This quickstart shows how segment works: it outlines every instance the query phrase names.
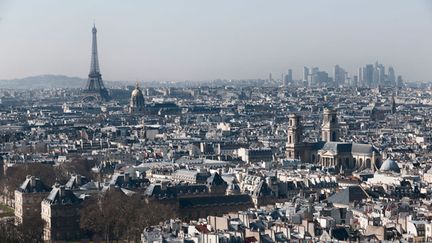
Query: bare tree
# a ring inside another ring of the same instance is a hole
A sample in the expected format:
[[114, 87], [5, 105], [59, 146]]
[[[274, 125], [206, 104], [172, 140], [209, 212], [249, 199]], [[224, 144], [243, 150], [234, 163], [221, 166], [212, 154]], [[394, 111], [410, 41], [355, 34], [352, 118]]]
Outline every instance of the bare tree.
[[99, 197], [88, 200], [85, 204], [81, 212], [81, 227], [89, 238], [101, 237], [107, 242], [122, 240], [133, 241], [140, 241], [140, 235], [145, 227], [158, 223], [161, 221], [177, 217], [174, 209], [170, 206], [164, 205], [157, 201], [148, 204], [140, 195], [127, 196], [118, 189], [113, 189]]

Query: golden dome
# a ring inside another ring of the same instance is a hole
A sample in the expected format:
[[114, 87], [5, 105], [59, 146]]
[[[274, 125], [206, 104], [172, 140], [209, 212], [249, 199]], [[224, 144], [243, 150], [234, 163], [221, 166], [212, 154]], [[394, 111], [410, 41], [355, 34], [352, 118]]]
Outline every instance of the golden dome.
[[141, 97], [143, 97], [143, 94], [140, 88], [139, 89], [139, 85], [137, 81], [135, 89], [132, 91], [131, 96], [132, 98], [140, 96]]

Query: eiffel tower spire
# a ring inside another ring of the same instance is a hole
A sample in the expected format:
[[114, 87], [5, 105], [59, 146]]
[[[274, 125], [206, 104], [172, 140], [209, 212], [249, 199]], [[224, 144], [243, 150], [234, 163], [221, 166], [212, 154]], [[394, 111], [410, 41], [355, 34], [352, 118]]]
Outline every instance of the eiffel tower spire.
[[92, 45], [91, 60], [90, 71], [88, 77], [88, 81], [84, 93], [85, 99], [89, 100], [93, 99], [100, 100], [108, 100], [109, 98], [108, 92], [104, 86], [102, 78], [100, 71], [98, 56], [97, 43], [97, 30], [94, 24], [93, 26], [92, 31]]
[[92, 54], [91, 59], [90, 74], [100, 74], [99, 62], [98, 60], [97, 41], [97, 30], [94, 24], [92, 31]]

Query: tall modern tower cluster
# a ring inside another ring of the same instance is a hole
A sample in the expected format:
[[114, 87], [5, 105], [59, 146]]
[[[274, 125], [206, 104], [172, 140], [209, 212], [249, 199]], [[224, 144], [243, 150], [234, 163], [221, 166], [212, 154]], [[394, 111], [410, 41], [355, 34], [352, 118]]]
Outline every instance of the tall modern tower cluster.
[[[351, 76], [345, 69], [338, 65], [334, 65], [333, 74], [331, 77], [327, 72], [321, 70], [317, 67], [311, 67], [303, 66], [303, 76], [301, 80], [305, 85], [310, 87], [313, 86], [338, 87], [342, 86], [365, 87], [374, 88], [379, 86], [390, 87], [400, 87], [404, 84], [401, 76], [397, 76], [393, 67], [386, 68], [383, 64], [377, 62], [374, 64], [369, 64], [359, 68], [357, 74]], [[285, 80], [287, 80], [289, 76], [287, 75]]]
[[98, 56], [97, 43], [97, 30], [95, 26], [93, 26], [92, 31], [92, 47], [91, 60], [90, 71], [88, 77], [88, 81], [86, 86], [83, 92], [83, 99], [86, 101], [99, 101], [108, 100], [110, 97], [107, 90], [104, 85], [100, 71]]
[[358, 71], [358, 81], [360, 86], [370, 87], [372, 88], [380, 86], [386, 86], [391, 87], [400, 86], [403, 79], [399, 76], [397, 80], [394, 68], [390, 66], [387, 71], [384, 65], [377, 62], [374, 64], [369, 64], [363, 67], [360, 67]]
[[308, 86], [314, 86], [327, 85], [329, 84], [331, 80], [327, 72], [321, 71], [318, 67], [314, 67], [310, 68], [305, 66], [303, 69], [303, 82], [307, 83]]

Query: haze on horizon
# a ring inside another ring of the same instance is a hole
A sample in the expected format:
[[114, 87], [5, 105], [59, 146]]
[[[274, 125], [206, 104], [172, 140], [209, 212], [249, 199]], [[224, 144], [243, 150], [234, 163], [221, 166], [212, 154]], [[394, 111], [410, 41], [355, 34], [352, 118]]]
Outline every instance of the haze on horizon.
[[302, 66], [317, 66], [331, 74], [334, 65], [339, 64], [352, 75], [356, 75], [359, 66], [377, 61], [392, 67], [407, 80], [432, 81], [432, 3], [427, 0], [408, 1], [404, 0], [295, 0], [275, 0], [271, 1], [249, 0], [224, 0], [214, 1], [192, 0], [124, 1], [104, 0], [81, 0], [69, 1], [47, 0], [0, 0], [0, 79], [10, 79], [43, 74], [61, 74], [86, 78], [90, 66], [91, 28], [95, 19], [98, 30], [98, 43], [101, 72], [105, 80], [197, 80], [266, 78], [271, 71], [276, 79], [290, 68], [294, 70], [294, 78], [301, 78]]

